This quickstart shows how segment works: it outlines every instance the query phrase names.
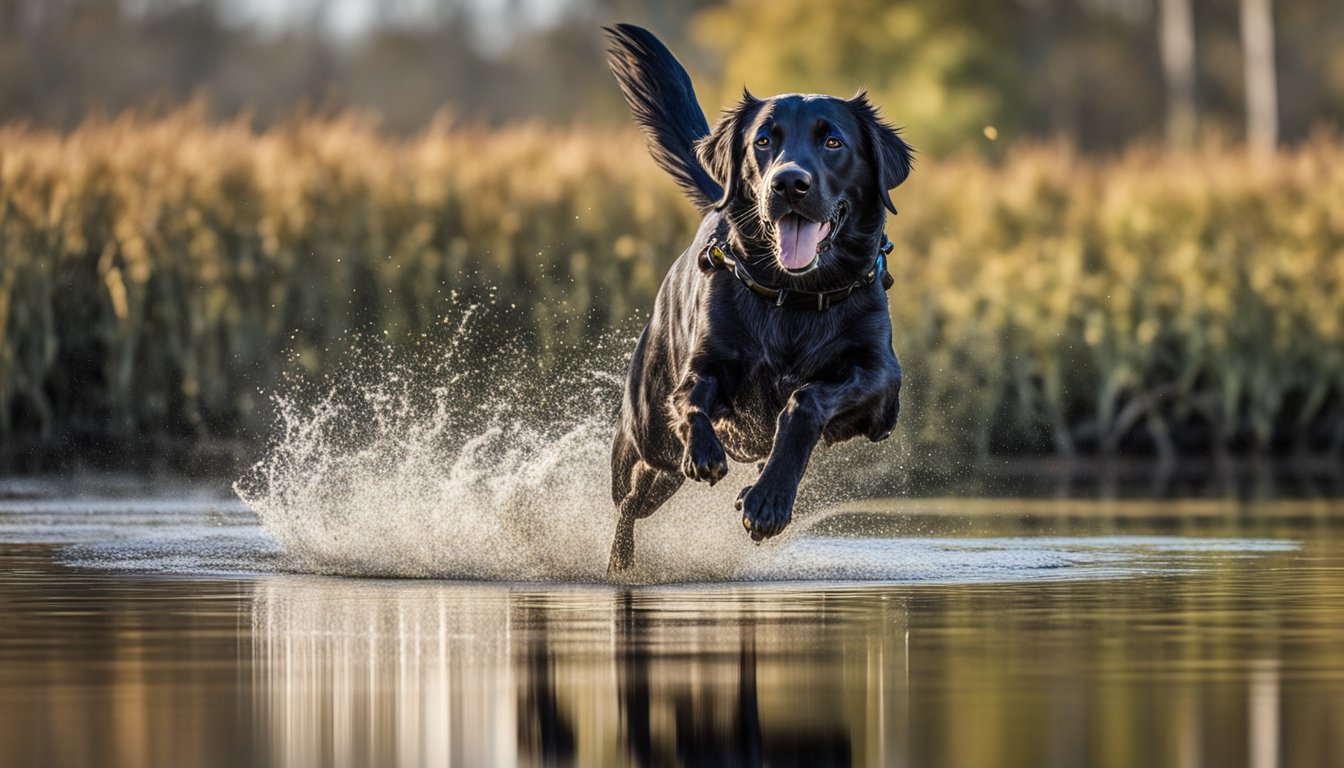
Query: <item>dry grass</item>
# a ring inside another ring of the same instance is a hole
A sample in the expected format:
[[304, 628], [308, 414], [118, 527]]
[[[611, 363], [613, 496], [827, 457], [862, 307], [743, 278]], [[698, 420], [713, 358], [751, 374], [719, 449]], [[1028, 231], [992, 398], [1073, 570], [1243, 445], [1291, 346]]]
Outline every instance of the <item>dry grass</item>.
[[1344, 145], [1321, 139], [1263, 165], [1253, 165], [1240, 151], [1225, 149], [1184, 156], [1138, 150], [1114, 161], [1085, 163], [1059, 149], [1020, 150], [1001, 166], [956, 161], [923, 168], [907, 193], [892, 236], [898, 238], [898, 287], [893, 313], [919, 399], [912, 409], [922, 442], [960, 441], [983, 452], [994, 447], [1050, 446], [1066, 454], [1080, 447], [1108, 451], [1133, 446], [1162, 452], [1286, 448], [1339, 451], [1344, 443], [1344, 180], [1331, 170], [1344, 159]]
[[[694, 230], [696, 217], [630, 134], [519, 127], [496, 130], [439, 125], [410, 140], [391, 139], [354, 115], [300, 118], [257, 135], [242, 124], [210, 124], [188, 111], [157, 118], [124, 117], [60, 135], [13, 126], [0, 128], [0, 438], [61, 442], [72, 435], [205, 437], [261, 428], [258, 391], [289, 370], [322, 372], [356, 330], [382, 332], [395, 341], [425, 333], [449, 313], [454, 294], [498, 297], [527, 310], [510, 316], [548, 349], [626, 320], [650, 303], [663, 271]], [[1258, 167], [1231, 149], [1177, 156], [1139, 150], [1110, 161], [1084, 161], [1059, 148], [1020, 149], [1001, 165], [972, 160], [925, 162], [895, 198], [902, 213], [888, 228], [895, 243], [893, 303], [897, 349], [907, 370], [903, 439], [912, 451], [966, 455], [997, 451], [1176, 451], [1344, 447], [1344, 179], [1330, 170], [1344, 165], [1344, 143], [1323, 138]]]

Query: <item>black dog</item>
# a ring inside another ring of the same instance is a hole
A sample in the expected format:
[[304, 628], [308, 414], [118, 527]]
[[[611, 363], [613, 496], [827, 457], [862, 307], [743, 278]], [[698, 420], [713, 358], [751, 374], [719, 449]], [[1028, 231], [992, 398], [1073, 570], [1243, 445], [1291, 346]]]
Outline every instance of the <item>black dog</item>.
[[887, 300], [885, 209], [894, 211], [888, 192], [908, 177], [912, 151], [861, 94], [848, 100], [816, 95], [785, 95], [759, 100], [746, 91], [740, 103], [726, 111], [711, 133], [684, 68], [653, 34], [633, 25], [608, 28], [610, 65], [658, 164], [670, 173], [706, 217], [693, 243], [670, 268], [632, 357], [612, 459], [612, 493], [620, 512], [608, 570], [618, 573], [633, 562], [635, 521], [653, 513], [689, 478], [714, 484], [728, 472], [727, 457], [744, 462], [765, 460], [755, 483], [743, 489], [737, 503], [745, 527], [756, 541], [781, 533], [790, 520], [800, 478], [819, 439], [831, 444], [862, 435], [875, 442], [887, 438], [897, 422], [901, 370], [893, 352]]

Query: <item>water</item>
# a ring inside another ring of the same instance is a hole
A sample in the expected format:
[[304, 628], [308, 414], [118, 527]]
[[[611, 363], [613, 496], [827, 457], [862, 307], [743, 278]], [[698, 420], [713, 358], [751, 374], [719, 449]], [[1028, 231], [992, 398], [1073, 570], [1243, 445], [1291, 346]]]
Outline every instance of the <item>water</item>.
[[[224, 489], [91, 479], [84, 483], [0, 482], [0, 766], [704, 764], [1107, 766], [1327, 766], [1344, 760], [1344, 503], [1329, 501], [855, 500], [806, 516], [788, 541], [757, 547], [729, 523], [717, 554], [661, 583], [606, 584], [581, 565], [570, 580], [547, 573], [535, 580], [390, 579], [301, 573], [312, 554], [290, 557], [244, 504]], [[375, 573], [395, 560], [380, 542], [371, 542], [356, 570]], [[701, 515], [731, 517], [731, 507], [708, 506]], [[538, 568], [569, 569], [588, 555]]]
[[902, 470], [901, 441], [822, 453], [811, 469], [787, 533], [758, 546], [745, 534], [731, 502], [755, 469], [737, 465], [716, 489], [690, 485], [637, 530], [637, 566], [616, 581], [605, 574], [614, 523], [606, 458], [620, 383], [616, 364], [558, 366], [548, 379], [534, 375], [526, 348], [468, 361], [457, 340], [471, 336], [467, 309], [453, 337], [398, 357], [391, 349], [356, 354], [338, 378], [277, 393], [277, 427], [261, 461], [230, 488], [116, 478], [0, 481], [0, 766], [735, 764], [963, 766], [1304, 766], [1344, 764], [1344, 503], [1336, 501], [1124, 501], [862, 498], [876, 467]]

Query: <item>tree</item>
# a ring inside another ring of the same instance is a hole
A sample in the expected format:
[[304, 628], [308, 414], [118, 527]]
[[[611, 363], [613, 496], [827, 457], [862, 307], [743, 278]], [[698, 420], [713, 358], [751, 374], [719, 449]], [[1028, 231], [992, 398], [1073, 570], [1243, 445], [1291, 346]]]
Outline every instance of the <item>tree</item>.
[[796, 91], [826, 93], [845, 98], [866, 87], [894, 125], [907, 127], [909, 141], [923, 151], [940, 152], [982, 142], [988, 125], [999, 135], [1010, 136], [1020, 124], [1021, 82], [1010, 47], [992, 35], [1012, 33], [1014, 10], [1006, 4], [984, 4], [963, 0], [895, 4], [879, 0], [835, 0], [826, 4], [808, 0], [747, 0], [702, 11], [694, 20], [694, 36], [723, 58], [722, 92], [705, 94], [710, 110], [736, 101], [744, 84], [760, 96]]
[[1191, 0], [1161, 0], [1159, 22], [1160, 46], [1167, 96], [1166, 137], [1169, 144], [1178, 147], [1186, 147], [1193, 143], [1197, 126], [1195, 38]]
[[1274, 44], [1274, 28], [1272, 0], [1241, 0], [1241, 32], [1245, 74], [1245, 94], [1248, 144], [1252, 152], [1259, 156], [1272, 154], [1278, 142], [1278, 104]]

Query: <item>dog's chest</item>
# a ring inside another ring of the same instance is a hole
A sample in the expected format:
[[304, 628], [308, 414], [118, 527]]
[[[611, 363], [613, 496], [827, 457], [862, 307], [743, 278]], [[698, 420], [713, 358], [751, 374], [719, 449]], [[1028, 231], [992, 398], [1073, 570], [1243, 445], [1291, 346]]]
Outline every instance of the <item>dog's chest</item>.
[[799, 386], [825, 375], [827, 366], [843, 345], [841, 337], [843, 330], [837, 313], [785, 312], [775, 310], [763, 313], [758, 322], [747, 325], [753, 330], [746, 335], [749, 349], [743, 350], [749, 379], [785, 399]]
[[795, 391], [810, 382], [825, 378], [830, 351], [836, 349], [833, 329], [817, 323], [800, 330], [783, 323], [773, 324], [758, 324], [764, 332], [740, 339], [736, 358], [741, 367], [730, 397], [729, 409], [716, 420], [716, 429], [730, 455], [737, 461], [756, 461], [769, 454], [774, 437], [777, 417]]
[[774, 438], [777, 417], [794, 391], [807, 383], [806, 379], [761, 357], [744, 369], [731, 396], [729, 406], [715, 421], [715, 429], [730, 456], [736, 460], [747, 462], [763, 459], [770, 453]]

